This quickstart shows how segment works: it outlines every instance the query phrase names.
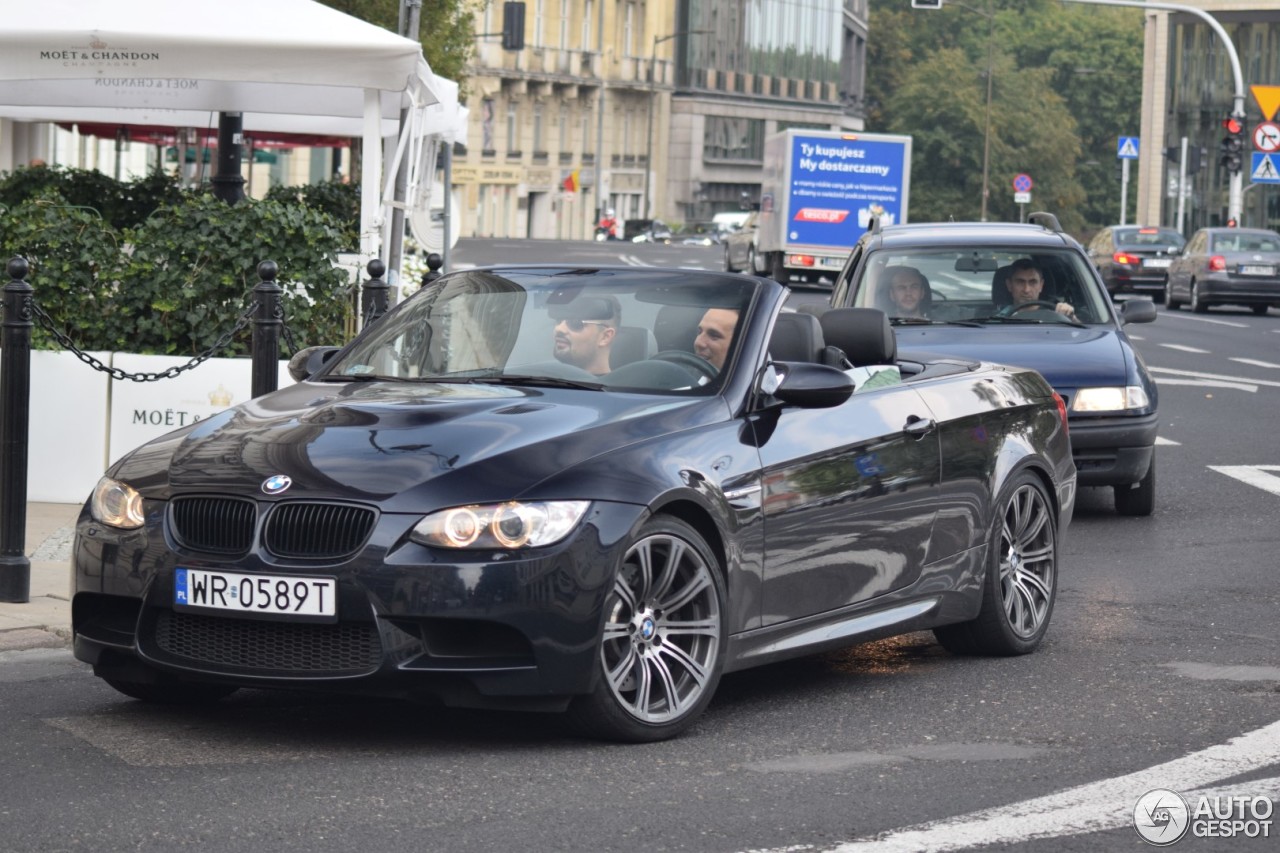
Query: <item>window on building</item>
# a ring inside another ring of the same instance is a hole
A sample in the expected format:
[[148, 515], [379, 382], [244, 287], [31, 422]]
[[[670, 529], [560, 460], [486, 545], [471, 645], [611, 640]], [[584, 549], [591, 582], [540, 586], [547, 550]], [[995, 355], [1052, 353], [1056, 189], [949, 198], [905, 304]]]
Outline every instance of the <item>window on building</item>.
[[569, 45], [570, 9], [569, 10], [570, 0], [561, 0], [560, 4], [559, 27], [559, 49], [566, 50]]
[[534, 47], [541, 47], [545, 45], [543, 32], [544, 22], [544, 4], [545, 0], [534, 0], [533, 8], [534, 14], [534, 19], [533, 38], [532, 43]]
[[519, 138], [518, 120], [519, 116], [519, 107], [518, 103], [512, 102], [508, 104], [507, 115], [507, 131], [506, 148], [508, 153], [519, 153], [520, 149]]
[[763, 159], [765, 120], [726, 116], [707, 116], [704, 125], [703, 160], [734, 161], [758, 163]]
[[590, 50], [594, 44], [594, 50], [599, 51], [599, 45], [595, 43], [593, 26], [594, 4], [594, 0], [585, 0], [583, 13], [582, 24], [581, 45], [583, 50]]
[[631, 56], [635, 55], [634, 45], [635, 27], [635, 2], [627, 2], [624, 15], [623, 42], [623, 56]]
[[544, 115], [544, 108], [543, 104], [539, 102], [535, 102], [533, 106], [533, 151], [536, 153], [545, 153], [546, 149], [545, 138]]

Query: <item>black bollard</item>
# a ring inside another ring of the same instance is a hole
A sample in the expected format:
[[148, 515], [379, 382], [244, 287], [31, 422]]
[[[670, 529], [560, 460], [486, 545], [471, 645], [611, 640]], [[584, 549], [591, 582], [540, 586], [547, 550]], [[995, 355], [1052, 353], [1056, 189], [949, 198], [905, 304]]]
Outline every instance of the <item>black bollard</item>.
[[432, 252], [427, 255], [426, 262], [429, 271], [422, 275], [421, 283], [423, 287], [439, 278], [442, 274], [440, 270], [444, 263], [443, 258], [439, 253]]
[[8, 261], [7, 270], [12, 280], [4, 287], [4, 313], [2, 342], [0, 346], [0, 601], [23, 603], [30, 601], [30, 562], [25, 553], [25, 541], [30, 391], [30, 360], [34, 290], [25, 280], [29, 270], [28, 261], [18, 256]]
[[389, 286], [383, 279], [386, 269], [385, 262], [376, 258], [369, 261], [367, 268], [370, 278], [362, 287], [361, 309], [365, 327], [373, 323], [388, 311], [388, 304]]
[[278, 389], [279, 341], [283, 323], [282, 290], [276, 281], [279, 266], [271, 261], [262, 261], [256, 266], [261, 282], [252, 290], [258, 306], [253, 322], [251, 347], [252, 369], [251, 395], [255, 398]]

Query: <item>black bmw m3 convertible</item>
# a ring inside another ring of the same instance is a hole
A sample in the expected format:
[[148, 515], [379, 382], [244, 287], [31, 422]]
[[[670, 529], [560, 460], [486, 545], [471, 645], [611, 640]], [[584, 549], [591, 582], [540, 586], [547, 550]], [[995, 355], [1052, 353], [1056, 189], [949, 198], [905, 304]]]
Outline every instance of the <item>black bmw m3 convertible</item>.
[[244, 688], [291, 688], [394, 696], [462, 706], [564, 711], [585, 734], [626, 741], [660, 740], [683, 731], [707, 707], [722, 673], [925, 628], [954, 653], [1013, 655], [1035, 650], [1049, 626], [1057, 588], [1060, 541], [1073, 510], [1076, 484], [1063, 402], [1035, 371], [959, 359], [900, 361], [886, 315], [870, 308], [831, 309], [820, 316], [786, 310], [787, 287], [739, 274], [655, 269], [511, 266], [451, 272], [401, 303], [342, 348], [311, 348], [293, 357], [295, 383], [145, 444], [111, 466], [78, 518], [73, 557], [75, 654], [116, 690], [147, 702], [207, 702]]

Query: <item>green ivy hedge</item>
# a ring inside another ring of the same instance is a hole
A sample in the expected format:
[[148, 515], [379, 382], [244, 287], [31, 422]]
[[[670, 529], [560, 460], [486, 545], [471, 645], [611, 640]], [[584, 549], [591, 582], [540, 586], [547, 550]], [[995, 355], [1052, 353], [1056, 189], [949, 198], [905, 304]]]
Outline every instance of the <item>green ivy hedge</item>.
[[[26, 257], [36, 301], [57, 328], [81, 349], [187, 356], [202, 353], [231, 328], [250, 305], [260, 260], [278, 263], [285, 322], [298, 346], [343, 342], [353, 300], [346, 273], [333, 265], [337, 253], [348, 246], [347, 229], [334, 216], [299, 199], [247, 200], [231, 206], [206, 193], [186, 192], [161, 173], [126, 184], [97, 173], [33, 166], [0, 178], [0, 258]], [[247, 327], [219, 356], [243, 355], [249, 351], [251, 331]], [[34, 347], [58, 349], [57, 341], [38, 323], [32, 334]]]

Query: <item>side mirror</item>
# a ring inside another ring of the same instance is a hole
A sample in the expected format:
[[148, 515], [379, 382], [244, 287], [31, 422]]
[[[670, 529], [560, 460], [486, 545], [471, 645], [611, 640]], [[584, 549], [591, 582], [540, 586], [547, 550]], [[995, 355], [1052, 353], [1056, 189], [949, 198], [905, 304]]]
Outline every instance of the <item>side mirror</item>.
[[1157, 312], [1153, 301], [1148, 298], [1137, 298], [1125, 301], [1121, 308], [1121, 324], [1126, 325], [1134, 323], [1147, 323], [1154, 322], [1157, 317]]
[[785, 403], [805, 408], [829, 408], [842, 404], [854, 393], [855, 381], [843, 371], [827, 365], [798, 362], [775, 362], [774, 367], [782, 375], [781, 380], [772, 392], [773, 397]]
[[339, 347], [327, 346], [311, 346], [298, 351], [289, 359], [288, 370], [291, 377], [297, 382], [303, 381], [316, 373], [326, 365], [340, 349]]

